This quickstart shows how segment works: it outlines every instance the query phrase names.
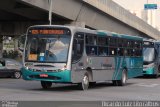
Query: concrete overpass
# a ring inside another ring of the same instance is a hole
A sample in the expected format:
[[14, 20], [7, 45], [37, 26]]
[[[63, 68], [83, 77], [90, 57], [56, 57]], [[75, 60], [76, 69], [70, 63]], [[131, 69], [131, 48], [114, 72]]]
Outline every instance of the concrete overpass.
[[[53, 0], [53, 24], [73, 24], [77, 23], [93, 29], [98, 29], [125, 34], [143, 36], [141, 37], [146, 37], [158, 39], [160, 38], [160, 32], [156, 29], [149, 25], [145, 22], [139, 18], [129, 12], [122, 7], [118, 5], [114, 2], [110, 0]], [[48, 11], [49, 7], [48, 0], [4, 0], [0, 2], [0, 35], [20, 35], [24, 33], [25, 33], [27, 27], [31, 25], [38, 24], [48, 24]]]
[[[85, 27], [91, 28], [92, 29], [96, 29], [107, 30], [113, 32], [125, 34], [134, 35], [151, 38], [160, 39], [160, 32], [156, 29], [149, 25], [145, 22], [120, 6], [118, 5], [114, 2], [110, 0], [53, 0], [53, 7], [52, 11], [53, 15], [52, 21], [53, 19], [53, 24], [66, 24], [79, 25]], [[14, 49], [17, 49], [18, 45], [17, 42], [18, 44], [17, 38], [21, 35], [25, 33], [27, 28], [32, 25], [39, 24], [49, 24], [48, 17], [48, 11], [49, 7], [48, 0], [1, 0], [0, 3], [0, 57], [2, 57], [3, 49], [4, 51], [2, 41], [3, 41], [9, 36], [15, 37], [14, 38]]]

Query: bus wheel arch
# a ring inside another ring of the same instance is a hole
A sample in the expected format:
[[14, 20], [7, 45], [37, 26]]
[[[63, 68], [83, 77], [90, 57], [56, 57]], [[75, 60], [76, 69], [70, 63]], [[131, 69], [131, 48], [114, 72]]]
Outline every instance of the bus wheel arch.
[[88, 72], [85, 72], [82, 78], [82, 81], [79, 83], [78, 84], [79, 89], [82, 90], [87, 90], [89, 86], [89, 77]]
[[87, 90], [89, 87], [91, 81], [93, 81], [92, 70], [92, 69], [88, 67], [85, 71], [83, 77], [82, 78], [82, 82], [78, 84], [79, 88], [82, 90]]
[[86, 71], [88, 74], [89, 78], [89, 82], [92, 82], [93, 80], [93, 75], [92, 70], [89, 66], [86, 70]]

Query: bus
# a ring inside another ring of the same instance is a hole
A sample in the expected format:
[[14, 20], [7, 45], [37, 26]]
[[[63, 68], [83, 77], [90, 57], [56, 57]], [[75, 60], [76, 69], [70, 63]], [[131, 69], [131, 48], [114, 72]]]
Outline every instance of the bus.
[[113, 81], [113, 85], [122, 86], [126, 84], [127, 79], [143, 75], [143, 58], [142, 54], [143, 44], [143, 40], [141, 37], [125, 35], [123, 34], [118, 34], [110, 32], [98, 30], [92, 30], [84, 28], [71, 26], [53, 25], [36, 25], [28, 28], [26, 35], [25, 46], [23, 56], [23, 63], [22, 74], [24, 80], [33, 80], [40, 81], [43, 89], [51, 88], [52, 83], [70, 83], [77, 84], [81, 90], [88, 90], [89, 85], [94, 84], [97, 82]]
[[146, 75], [151, 76], [157, 78], [159, 76], [160, 72], [160, 41], [152, 40], [154, 39], [144, 39], [143, 42], [143, 55], [144, 59], [143, 68], [144, 66], [143, 71], [143, 75]]

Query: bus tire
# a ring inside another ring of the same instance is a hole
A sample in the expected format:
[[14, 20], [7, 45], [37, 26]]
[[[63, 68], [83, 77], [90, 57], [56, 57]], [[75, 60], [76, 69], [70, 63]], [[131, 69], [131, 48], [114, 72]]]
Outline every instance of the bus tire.
[[153, 75], [153, 78], [158, 78], [159, 76], [159, 74], [157, 73]]
[[88, 89], [89, 85], [89, 78], [88, 73], [85, 73], [82, 79], [82, 82], [78, 84], [78, 85], [80, 89], [85, 91], [86, 90]]
[[126, 85], [127, 77], [127, 70], [125, 69], [123, 69], [122, 74], [121, 80], [118, 80], [117, 83], [118, 86], [122, 86]]
[[51, 88], [52, 84], [52, 82], [46, 81], [41, 81], [41, 85], [43, 89], [47, 89]]
[[118, 80], [112, 80], [112, 82], [114, 86], [118, 86]]

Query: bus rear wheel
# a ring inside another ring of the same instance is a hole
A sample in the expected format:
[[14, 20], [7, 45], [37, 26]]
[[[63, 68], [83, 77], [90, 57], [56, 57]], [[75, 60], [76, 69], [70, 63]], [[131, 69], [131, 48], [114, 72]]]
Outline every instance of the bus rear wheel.
[[52, 82], [46, 81], [41, 81], [41, 85], [43, 89], [47, 89], [51, 88], [52, 84]]
[[127, 79], [127, 73], [126, 69], [123, 69], [122, 74], [121, 80], [113, 80], [113, 84], [116, 86], [122, 86], [126, 85]]
[[123, 69], [122, 74], [121, 80], [118, 80], [118, 84], [119, 86], [123, 86], [126, 85], [127, 77], [127, 73], [126, 69]]
[[89, 86], [89, 78], [88, 73], [85, 73], [85, 74], [82, 79], [82, 82], [78, 84], [79, 88], [82, 90], [87, 90]]

